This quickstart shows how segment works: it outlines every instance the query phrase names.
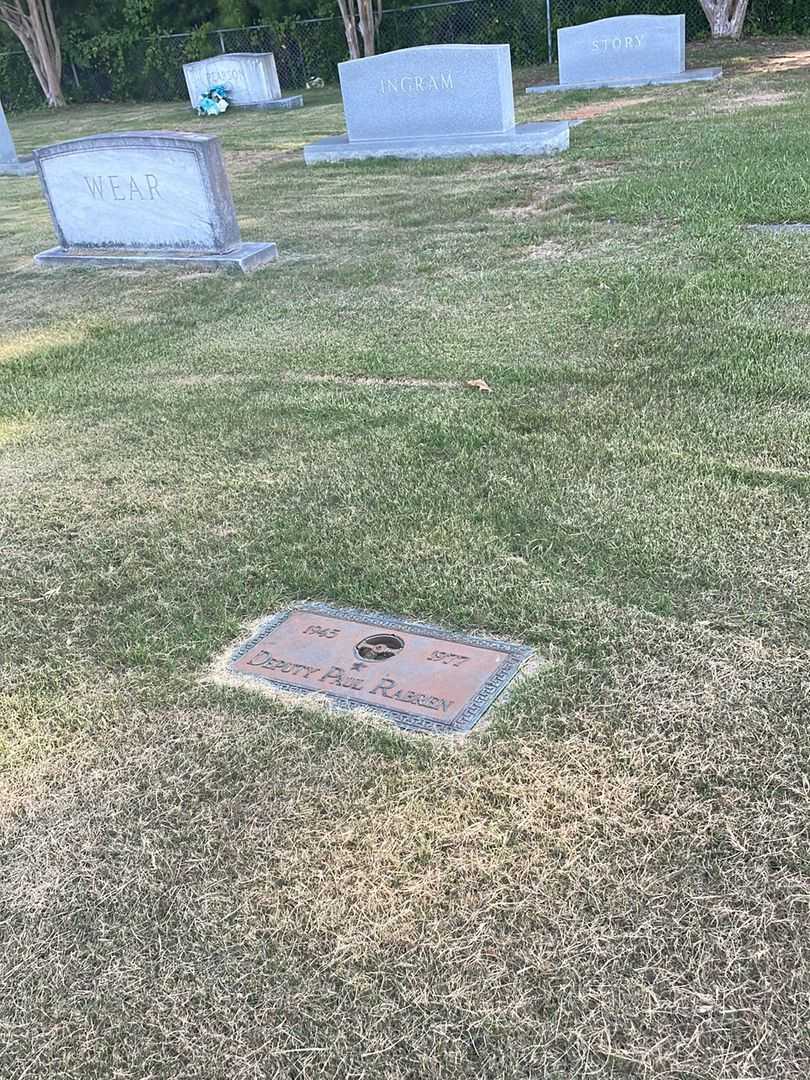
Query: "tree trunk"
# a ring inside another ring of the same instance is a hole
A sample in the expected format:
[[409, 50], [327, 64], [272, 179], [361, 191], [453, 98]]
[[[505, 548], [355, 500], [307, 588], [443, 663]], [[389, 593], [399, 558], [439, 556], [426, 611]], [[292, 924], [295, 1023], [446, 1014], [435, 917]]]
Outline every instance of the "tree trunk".
[[361, 52], [357, 29], [357, 15], [354, 0], [337, 0], [343, 22], [348, 47], [351, 59], [357, 59], [361, 57]]
[[726, 38], [737, 39], [741, 37], [749, 0], [700, 0], [701, 6], [706, 16], [710, 26], [712, 38]]
[[35, 74], [50, 107], [59, 107], [65, 104], [61, 86], [62, 60], [60, 43], [52, 8], [52, 0], [0, 0], [0, 20], [6, 23], [22, 44], [30, 61]]
[[363, 49], [362, 54], [366, 56], [375, 55], [377, 33], [382, 17], [382, 0], [338, 0], [351, 58], [356, 59], [361, 57], [361, 38]]
[[358, 0], [360, 33], [363, 39], [365, 56], [371, 56], [375, 54], [376, 30], [372, 0]]

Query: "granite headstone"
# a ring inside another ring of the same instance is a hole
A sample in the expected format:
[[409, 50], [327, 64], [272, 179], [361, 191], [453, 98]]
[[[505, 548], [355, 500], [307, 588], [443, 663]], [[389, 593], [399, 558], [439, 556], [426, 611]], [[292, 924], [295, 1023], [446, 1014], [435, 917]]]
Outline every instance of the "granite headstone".
[[36, 174], [36, 166], [31, 156], [18, 158], [1, 100], [0, 103], [0, 175], [25, 176]]
[[573, 89], [591, 89], [601, 87], [680, 83], [716, 79], [723, 73], [721, 68], [685, 70], [685, 15], [628, 15], [604, 19], [558, 30], [559, 83], [527, 87], [527, 93], [540, 93]]
[[291, 109], [303, 106], [303, 99], [300, 95], [282, 96], [274, 55], [270, 53], [229, 53], [182, 65], [191, 104], [196, 108], [202, 95], [215, 85], [224, 85], [230, 105], [239, 108], [268, 109]]
[[146, 263], [192, 265], [199, 268], [233, 268], [248, 272], [278, 257], [275, 243], [242, 243], [219, 140], [215, 136], [174, 132], [128, 132], [87, 137], [34, 150], [34, 157], [60, 245], [36, 256], [36, 262], [45, 265], [136, 265]]
[[556, 152], [568, 148], [569, 123], [563, 122], [515, 125], [509, 45], [447, 44], [414, 47], [338, 64], [347, 129], [346, 136], [330, 136], [304, 148], [307, 164], [389, 156], [408, 158], [471, 156], [490, 154], [538, 155]]

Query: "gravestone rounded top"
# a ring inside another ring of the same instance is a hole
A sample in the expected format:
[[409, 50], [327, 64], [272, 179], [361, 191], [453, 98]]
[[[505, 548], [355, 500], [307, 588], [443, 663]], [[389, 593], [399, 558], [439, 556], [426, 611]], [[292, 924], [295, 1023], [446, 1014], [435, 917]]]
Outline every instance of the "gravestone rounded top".
[[341, 62], [340, 66], [356, 64], [364, 64], [368, 62], [379, 61], [391, 56], [405, 57], [409, 55], [437, 51], [447, 52], [458, 51], [478, 51], [509, 50], [510, 46], [506, 44], [496, 43], [469, 43], [458, 42], [454, 43], [442, 43], [413, 46], [350, 60]]
[[684, 14], [665, 15], [647, 14], [641, 13], [612, 16], [562, 28], [560, 29], [565, 32], [576, 30], [601, 31], [612, 33], [623, 28], [643, 28], [644, 23], [650, 25], [657, 23], [672, 25], [679, 22], [685, 22]]
[[98, 147], [126, 146], [143, 144], [156, 147], [177, 145], [184, 146], [191, 144], [205, 145], [218, 142], [217, 136], [209, 134], [180, 132], [180, 131], [147, 130], [140, 131], [113, 132], [81, 137], [45, 146], [34, 150], [34, 156], [42, 159], [68, 153], [89, 151]]
[[221, 53], [197, 62], [209, 64], [232, 59], [239, 59], [260, 60], [266, 57], [272, 57], [274, 53], [238, 52], [230, 52], [228, 53]]

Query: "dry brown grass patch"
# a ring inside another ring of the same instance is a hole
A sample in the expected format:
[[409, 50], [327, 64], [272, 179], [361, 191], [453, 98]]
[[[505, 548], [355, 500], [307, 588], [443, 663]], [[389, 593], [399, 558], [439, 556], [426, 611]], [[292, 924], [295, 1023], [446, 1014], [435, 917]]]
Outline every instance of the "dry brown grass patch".
[[810, 76], [810, 50], [805, 49], [780, 55], [772, 56], [746, 64], [746, 73], [760, 73], [769, 74], [790, 71], [806, 71]]
[[209, 373], [192, 373], [181, 375], [173, 375], [165, 376], [155, 375], [151, 377], [149, 381], [161, 381], [177, 387], [190, 387], [227, 384], [250, 381], [250, 377], [237, 373], [217, 372]]
[[301, 160], [301, 151], [297, 149], [269, 149], [263, 150], [252, 149], [248, 150], [229, 150], [225, 156], [229, 171], [236, 173], [249, 172], [259, 166], [271, 163], [276, 164], [283, 162], [292, 162]]
[[447, 391], [465, 390], [464, 382], [423, 378], [347, 375], [289, 370], [279, 372], [269, 371], [261, 375], [250, 375], [240, 372], [195, 372], [181, 373], [170, 371], [157, 371], [142, 373], [135, 382], [140, 386], [148, 384], [186, 388], [240, 384], [275, 382], [289, 384], [314, 384], [350, 387], [373, 387], [397, 389], [423, 389]]
[[759, 91], [759, 92], [730, 96], [725, 100], [713, 98], [706, 106], [707, 111], [714, 113], [734, 113], [750, 107], [767, 106], [773, 106], [781, 104], [789, 100], [793, 96], [784, 92], [770, 91]]
[[419, 389], [460, 390], [464, 389], [463, 383], [447, 380], [438, 380], [423, 378], [393, 377], [389, 378], [369, 376], [353, 376], [321, 373], [286, 371], [279, 374], [279, 379], [289, 383], [313, 383], [346, 386], [367, 386], [398, 389]]
[[494, 208], [489, 211], [493, 216], [514, 220], [518, 220], [530, 218], [544, 218], [555, 217], [570, 214], [577, 209], [576, 204], [569, 199], [555, 200], [553, 195], [544, 193], [531, 201], [521, 205]]
[[610, 101], [599, 102], [592, 105], [577, 106], [572, 112], [561, 115], [560, 120], [589, 119], [599, 117], [617, 110], [647, 103], [653, 100], [650, 96], [633, 98], [620, 98]]
[[[430, 742], [426, 755], [391, 753], [358, 718], [330, 718], [248, 698], [156, 712], [132, 708], [96, 739], [84, 737], [57, 764], [7, 778], [4, 910], [14, 929], [3, 960], [17, 975], [7, 1014], [6, 1066], [18, 1056], [32, 1078], [101, 1076], [101, 1059], [121, 1044], [138, 1056], [120, 1067], [121, 1076], [141, 1075], [154, 1058], [167, 1074], [255, 1080], [267, 1062], [295, 1053], [296, 1067], [273, 1072], [281, 1077], [453, 1078], [654, 1076], [666, 1080], [802, 1075], [801, 1011], [807, 899], [801, 864], [808, 837], [797, 700], [808, 657], [746, 634], [729, 635], [648, 622], [650, 656], [623, 654], [596, 700], [547, 711], [543, 730], [513, 730], [451, 748]], [[767, 693], [785, 701], [783, 716], [765, 715], [760, 704]], [[38, 1051], [25, 1050], [33, 1027]]]
[[546, 240], [541, 243], [530, 246], [525, 253], [527, 258], [549, 261], [556, 261], [568, 258], [576, 257], [577, 252], [567, 245], [563, 243], [553, 240]]

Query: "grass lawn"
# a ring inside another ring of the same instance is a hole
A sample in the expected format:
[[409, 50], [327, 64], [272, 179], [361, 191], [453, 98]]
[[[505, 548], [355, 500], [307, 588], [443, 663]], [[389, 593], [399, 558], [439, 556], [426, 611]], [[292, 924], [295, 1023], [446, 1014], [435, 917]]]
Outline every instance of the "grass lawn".
[[[247, 277], [179, 271], [57, 271], [34, 268], [31, 256], [55, 242], [36, 180], [0, 180], [0, 801], [4, 831], [0, 857], [0, 1075], [9, 1080], [256, 1080], [267, 1077], [356, 1080], [608, 1080], [794, 1080], [810, 1073], [809, 839], [810, 773], [810, 239], [749, 233], [746, 223], [810, 220], [810, 40], [693, 48], [688, 64], [724, 63], [729, 76], [714, 84], [525, 98], [521, 87], [550, 72], [518, 72], [519, 120], [588, 114], [558, 158], [303, 166], [301, 145], [343, 127], [335, 89], [308, 94], [306, 109], [286, 114], [235, 113], [204, 123], [180, 105], [98, 105], [9, 117], [19, 149], [102, 130], [182, 128], [221, 134], [244, 238], [278, 242], [278, 265]], [[252, 620], [298, 598], [369, 608], [531, 643], [551, 663], [525, 681], [486, 729], [459, 744], [402, 736], [379, 725], [201, 681], [213, 659]], [[463, 386], [482, 377], [494, 388], [489, 396]]]

